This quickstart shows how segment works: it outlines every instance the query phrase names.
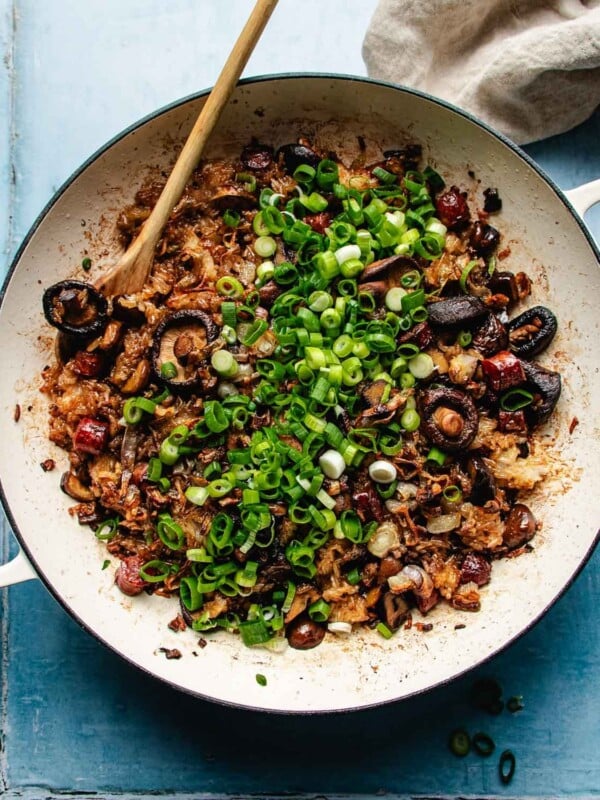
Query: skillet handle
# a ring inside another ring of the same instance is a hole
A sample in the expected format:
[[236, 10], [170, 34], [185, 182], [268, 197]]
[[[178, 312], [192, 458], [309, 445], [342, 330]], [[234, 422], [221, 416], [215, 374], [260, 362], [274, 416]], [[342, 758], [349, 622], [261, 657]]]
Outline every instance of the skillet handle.
[[600, 201], [600, 178], [570, 190], [564, 192], [567, 198], [581, 218], [592, 206]]
[[18, 554], [10, 561], [4, 565], [0, 565], [0, 587], [4, 587], [33, 579], [38, 577], [36, 573], [21, 549]]

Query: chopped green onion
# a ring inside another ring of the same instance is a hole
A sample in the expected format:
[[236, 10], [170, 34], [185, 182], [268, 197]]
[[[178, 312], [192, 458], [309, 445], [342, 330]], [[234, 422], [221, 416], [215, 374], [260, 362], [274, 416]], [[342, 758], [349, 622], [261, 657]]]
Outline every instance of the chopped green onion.
[[227, 209], [223, 215], [223, 220], [224, 224], [228, 227], [235, 228], [240, 224], [241, 216], [239, 212], [233, 210]]
[[257, 255], [263, 258], [269, 258], [274, 255], [277, 249], [276, 241], [270, 236], [266, 235], [262, 235], [257, 237], [254, 243], [253, 248]]
[[359, 569], [357, 567], [353, 567], [348, 573], [346, 577], [347, 582], [351, 585], [358, 585], [361, 581], [361, 577]]
[[472, 341], [472, 334], [467, 331], [461, 331], [457, 337], [457, 344], [464, 348], [468, 347]]
[[242, 640], [245, 645], [249, 647], [261, 645], [267, 642], [272, 638], [272, 634], [267, 627], [266, 623], [261, 619], [255, 619], [240, 623], [239, 628]]
[[98, 540], [105, 541], [110, 541], [118, 533], [118, 526], [120, 521], [118, 517], [103, 520], [95, 531], [95, 536]]
[[431, 461], [441, 466], [445, 465], [446, 458], [446, 454], [434, 445], [429, 451], [426, 458], [427, 461]]
[[429, 354], [425, 353], [419, 353], [408, 361], [408, 370], [416, 379], [423, 380], [429, 378], [435, 370], [435, 366], [433, 360]]
[[140, 577], [148, 583], [158, 583], [164, 581], [171, 573], [172, 565], [161, 560], [152, 560], [145, 563], [139, 570]]
[[449, 738], [449, 748], [453, 754], [459, 757], [464, 757], [470, 752], [470, 738], [467, 732], [462, 729], [457, 729], [452, 732]]
[[458, 486], [453, 484], [445, 487], [442, 493], [445, 500], [452, 504], [457, 504], [461, 502], [463, 497], [463, 494], [461, 490]]
[[123, 406], [123, 416], [127, 425], [136, 425], [141, 421], [144, 413], [153, 414], [157, 405], [156, 401], [141, 397], [134, 397], [126, 400]]
[[393, 636], [393, 632], [384, 622], [379, 622], [376, 627], [377, 632], [384, 638], [390, 640]]
[[167, 513], [162, 513], [158, 515], [157, 533], [162, 542], [169, 548], [173, 550], [177, 550], [181, 548], [184, 542], [185, 537], [182, 527]]
[[402, 298], [407, 294], [406, 290], [401, 287], [393, 287], [386, 292], [385, 299], [385, 306], [392, 311], [397, 312], [402, 311]]
[[500, 397], [500, 408], [505, 411], [516, 411], [530, 405], [533, 401], [533, 394], [526, 390], [518, 388], [513, 388]]
[[226, 301], [221, 304], [221, 313], [224, 326], [234, 329], [237, 324], [237, 310], [236, 303], [232, 301]]
[[401, 416], [400, 421], [401, 426], [408, 432], [414, 432], [419, 428], [421, 420], [418, 412], [414, 409], [410, 409], [406, 408]]
[[239, 337], [242, 344], [246, 346], [250, 346], [256, 343], [261, 336], [265, 333], [268, 328], [268, 323], [263, 319], [255, 319], [250, 325], [243, 335]]
[[221, 378], [233, 378], [239, 373], [239, 365], [231, 353], [226, 350], [216, 350], [211, 357], [211, 364], [213, 368]]
[[331, 612], [331, 605], [327, 603], [322, 599], [319, 599], [308, 607], [308, 614], [311, 619], [316, 622], [325, 622], [328, 618]]
[[263, 687], [267, 686], [267, 679], [263, 674], [257, 673], [255, 677], [258, 684]]
[[178, 371], [176, 365], [172, 362], [164, 362], [160, 368], [160, 377], [166, 380], [170, 380], [177, 377]]
[[471, 740], [472, 747], [479, 756], [488, 757], [495, 751], [495, 744], [492, 738], [484, 732], [479, 732], [474, 734]]
[[215, 287], [218, 293], [221, 295], [232, 298], [239, 298], [243, 293], [243, 286], [239, 280], [232, 276], [223, 276], [217, 280]]
[[91, 259], [88, 257], [84, 257], [82, 260], [81, 264], [82, 268], [86, 271], [88, 271], [91, 269], [92, 263]]
[[188, 611], [192, 612], [197, 610], [203, 605], [203, 597], [198, 590], [198, 579], [191, 576], [186, 576], [181, 579], [180, 584], [180, 596], [182, 604]]
[[461, 275], [459, 279], [459, 284], [463, 292], [467, 294], [467, 283], [469, 276], [471, 272], [478, 264], [478, 260], [471, 260], [465, 267], [462, 271]]
[[295, 170], [292, 175], [293, 179], [299, 183], [307, 184], [312, 182], [315, 178], [316, 174], [316, 170], [308, 164], [300, 164]]
[[516, 759], [511, 750], [506, 750], [501, 753], [498, 767], [498, 771], [500, 780], [504, 785], [508, 785], [511, 781], [514, 775], [516, 767]]
[[195, 505], [201, 506], [205, 503], [209, 496], [208, 488], [203, 486], [192, 486], [185, 491], [185, 495], [188, 500]]

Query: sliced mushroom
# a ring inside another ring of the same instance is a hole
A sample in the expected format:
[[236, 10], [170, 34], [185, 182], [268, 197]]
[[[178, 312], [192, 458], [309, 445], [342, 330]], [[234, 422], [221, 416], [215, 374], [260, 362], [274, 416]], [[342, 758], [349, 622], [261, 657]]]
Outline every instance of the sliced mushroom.
[[66, 280], [48, 287], [43, 294], [43, 306], [44, 314], [49, 324], [66, 334], [89, 337], [99, 333], [105, 324], [108, 316], [108, 302], [92, 285], [76, 280]]
[[384, 621], [390, 630], [397, 630], [406, 619], [410, 609], [409, 605], [402, 595], [396, 594], [390, 591], [385, 593], [382, 601]]
[[439, 327], [447, 327], [460, 326], [467, 327], [488, 314], [488, 309], [479, 298], [469, 295], [450, 297], [440, 301], [429, 304], [427, 308], [429, 313], [428, 321], [431, 325]]
[[534, 306], [508, 322], [507, 327], [511, 351], [520, 358], [529, 359], [546, 349], [556, 334], [557, 328], [557, 320], [552, 311], [542, 306]]
[[256, 200], [255, 196], [238, 186], [224, 186], [218, 190], [216, 194], [210, 199], [213, 206], [221, 211], [231, 209], [239, 211], [250, 209], [256, 207]]
[[473, 505], [481, 506], [495, 497], [497, 488], [495, 479], [492, 473], [481, 456], [475, 455], [467, 461], [467, 470], [472, 485], [469, 500]]
[[[202, 384], [202, 373], [198, 368], [205, 364], [207, 353], [205, 348], [218, 338], [219, 330], [209, 314], [196, 310], [181, 310], [170, 315], [161, 322], [155, 331], [152, 347], [152, 371], [155, 379], [167, 385], [172, 392], [180, 393], [194, 390]], [[177, 375], [172, 378], [166, 378], [161, 375], [161, 366], [168, 362], [174, 364], [177, 369]]]
[[506, 328], [494, 313], [489, 312], [485, 318], [478, 325], [474, 331], [471, 346], [487, 358], [508, 347], [508, 334]]
[[533, 393], [534, 397], [532, 404], [525, 409], [526, 416], [531, 426], [539, 425], [548, 419], [555, 407], [560, 397], [562, 387], [560, 374], [524, 360], [522, 364], [526, 380], [525, 388], [527, 388]]
[[459, 390], [440, 386], [423, 391], [419, 398], [419, 402], [421, 413], [421, 430], [431, 443], [449, 453], [456, 453], [466, 449], [475, 437], [478, 426], [478, 415], [476, 407], [468, 394]]
[[358, 281], [361, 285], [375, 278], [386, 281], [387, 288], [399, 285], [401, 278], [407, 271], [418, 270], [418, 263], [413, 259], [407, 256], [401, 255], [395, 255], [387, 258], [378, 260], [373, 262], [363, 270]]
[[94, 495], [91, 489], [87, 487], [71, 472], [67, 471], [61, 476], [60, 487], [65, 494], [76, 500], [83, 502], [88, 502], [94, 500]]

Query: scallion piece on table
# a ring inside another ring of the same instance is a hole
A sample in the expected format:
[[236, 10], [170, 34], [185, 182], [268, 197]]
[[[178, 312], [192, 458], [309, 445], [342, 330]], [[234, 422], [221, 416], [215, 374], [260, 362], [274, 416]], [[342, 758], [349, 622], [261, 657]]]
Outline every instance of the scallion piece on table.
[[463, 729], [456, 729], [450, 734], [449, 741], [449, 748], [453, 754], [459, 757], [464, 757], [469, 753], [471, 744], [469, 734]]
[[507, 785], [511, 782], [515, 772], [516, 766], [516, 758], [511, 750], [506, 750], [502, 752], [499, 761], [498, 768], [498, 772], [500, 780], [503, 785]]

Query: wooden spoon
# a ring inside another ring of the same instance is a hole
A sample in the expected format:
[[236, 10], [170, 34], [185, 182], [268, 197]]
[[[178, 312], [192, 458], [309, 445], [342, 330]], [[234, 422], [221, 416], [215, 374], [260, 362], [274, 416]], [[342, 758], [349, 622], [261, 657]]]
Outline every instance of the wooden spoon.
[[153, 210], [138, 235], [117, 263], [95, 283], [96, 288], [107, 296], [133, 293], [139, 291], [144, 285], [152, 267], [156, 246], [171, 213], [198, 163], [203, 149], [235, 87], [241, 74], [275, 7], [279, 0], [258, 0], [232, 50], [185, 143], [169, 177]]

